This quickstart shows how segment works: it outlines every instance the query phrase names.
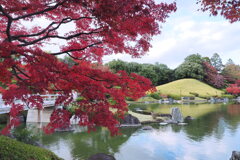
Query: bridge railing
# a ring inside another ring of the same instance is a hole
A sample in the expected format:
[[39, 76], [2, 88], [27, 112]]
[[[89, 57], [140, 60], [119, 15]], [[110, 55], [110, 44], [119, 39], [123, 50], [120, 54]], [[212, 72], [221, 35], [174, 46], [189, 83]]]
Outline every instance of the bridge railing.
[[[43, 99], [43, 107], [49, 107], [54, 105], [56, 101], [56, 99], [61, 95], [55, 94], [46, 94], [44, 95], [38, 95], [41, 96]], [[2, 96], [0, 93], [0, 114], [4, 113], [8, 113], [10, 110], [11, 106], [9, 105], [5, 105], [5, 103], [2, 98]], [[76, 99], [78, 96], [79, 95], [75, 92], [73, 92], [73, 99], [76, 100]], [[25, 103], [20, 100], [16, 100], [15, 103], [22, 104], [23, 104]], [[29, 109], [27, 105], [26, 104], [24, 109], [27, 110]]]

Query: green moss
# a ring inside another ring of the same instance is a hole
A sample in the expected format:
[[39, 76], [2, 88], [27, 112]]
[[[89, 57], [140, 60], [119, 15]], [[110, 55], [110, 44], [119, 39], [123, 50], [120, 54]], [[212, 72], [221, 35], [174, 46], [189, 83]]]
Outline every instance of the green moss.
[[0, 159], [3, 160], [60, 160], [62, 159], [58, 157], [53, 153], [43, 148], [38, 147], [22, 143], [4, 136], [0, 136]]

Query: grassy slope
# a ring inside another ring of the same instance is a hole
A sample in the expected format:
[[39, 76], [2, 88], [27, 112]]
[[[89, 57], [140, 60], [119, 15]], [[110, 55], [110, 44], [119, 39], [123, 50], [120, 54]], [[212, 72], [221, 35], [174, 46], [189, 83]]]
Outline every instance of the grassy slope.
[[223, 92], [223, 91], [216, 89], [204, 83], [194, 79], [182, 79], [172, 82], [168, 83], [163, 85], [157, 86], [157, 90], [162, 94], [177, 96], [193, 96], [190, 92], [198, 93], [200, 97], [206, 97], [217, 96], [221, 96]]
[[46, 149], [30, 145], [14, 140], [4, 136], [0, 136], [0, 159], [3, 160], [62, 160], [50, 151], [46, 150]]

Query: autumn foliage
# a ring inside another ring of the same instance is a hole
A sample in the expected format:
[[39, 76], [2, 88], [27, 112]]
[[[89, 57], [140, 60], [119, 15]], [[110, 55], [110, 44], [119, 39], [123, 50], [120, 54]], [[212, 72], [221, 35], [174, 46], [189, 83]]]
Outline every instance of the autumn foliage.
[[213, 15], [215, 16], [219, 14], [223, 16], [227, 19], [232, 23], [240, 20], [240, 1], [238, 0], [198, 0], [196, 1], [202, 5], [202, 11], [208, 11]]
[[217, 88], [223, 88], [225, 84], [224, 81], [224, 77], [217, 72], [216, 68], [211, 65], [211, 64], [207, 62], [203, 62], [203, 66], [205, 74], [204, 81], [205, 81], [212, 86], [216, 87]]
[[[151, 37], [160, 33], [159, 25], [164, 22], [170, 13], [176, 10], [175, 3], [168, 4], [164, 3], [157, 4], [152, 0], [123, 0], [119, 1], [111, 0], [52, 0], [48, 1], [42, 0], [27, 1], [17, 0], [1, 0], [0, 7], [0, 81], [2, 96], [6, 103], [12, 105], [11, 114], [12, 118], [11, 122], [4, 131], [6, 132], [12, 126], [18, 125], [17, 113], [23, 110], [23, 105], [14, 103], [16, 99], [21, 100], [30, 108], [35, 108], [42, 109], [43, 100], [38, 94], [51, 93], [55, 93], [60, 95], [55, 104], [67, 106], [73, 102], [73, 91], [83, 98], [81, 101], [75, 102], [76, 108], [73, 114], [80, 119], [79, 125], [87, 126], [90, 128], [97, 126], [106, 126], [113, 134], [117, 133], [116, 125], [118, 124], [118, 119], [122, 117], [127, 108], [125, 101], [125, 97], [130, 97], [136, 99], [144, 95], [146, 91], [152, 88], [151, 82], [147, 79], [136, 74], [128, 74], [121, 71], [115, 74], [101, 67], [102, 59], [103, 56], [117, 53], [126, 53], [132, 55], [132, 57], [138, 57], [145, 54], [149, 50]], [[58, 110], [53, 111], [50, 123], [46, 131], [52, 132], [55, 128], [64, 127], [69, 123], [69, 119], [72, 115], [66, 110]], [[58, 59], [58, 55], [66, 55], [74, 60], [75, 65], [70, 66]], [[58, 45], [59, 49], [56, 51], [47, 52], [46, 46], [50, 44]], [[62, 33], [63, 28], [69, 30]]]
[[229, 87], [226, 88], [227, 92], [235, 95], [239, 95], [240, 93], [240, 80], [237, 80], [235, 84], [230, 84]]

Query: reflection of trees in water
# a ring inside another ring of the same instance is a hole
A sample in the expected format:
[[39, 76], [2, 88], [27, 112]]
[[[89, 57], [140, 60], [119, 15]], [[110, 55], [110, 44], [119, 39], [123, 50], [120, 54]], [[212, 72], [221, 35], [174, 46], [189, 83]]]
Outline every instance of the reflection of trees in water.
[[190, 122], [187, 126], [181, 127], [174, 125], [172, 125], [172, 129], [174, 132], [178, 132], [183, 129], [184, 131], [190, 139], [197, 141], [202, 141], [205, 136], [213, 136], [217, 138], [218, 139], [222, 139], [223, 136], [226, 129], [229, 129], [233, 135], [237, 130], [240, 123], [240, 106], [239, 104], [237, 105], [233, 105], [223, 106], [214, 112], [210, 112], [210, 113], [200, 117]]
[[232, 104], [228, 106], [227, 109], [228, 114], [233, 115], [233, 116], [236, 115], [240, 115], [240, 104]]
[[96, 132], [88, 133], [82, 133], [71, 138], [74, 147], [72, 150], [73, 155], [82, 155], [86, 156], [83, 158], [86, 158], [93, 154], [98, 153], [102, 153], [113, 154], [119, 151], [119, 147], [125, 142], [129, 139], [129, 137], [136, 131], [136, 127], [135, 130], [133, 127], [132, 129], [128, 128], [129, 129], [124, 129], [121, 131], [122, 135], [113, 137], [109, 134], [108, 130], [104, 129], [100, 129]]
[[72, 155], [76, 156], [77, 159], [82, 158], [84, 159], [89, 157], [91, 155], [96, 153], [100, 153], [113, 154], [117, 152], [118, 152], [120, 146], [127, 141], [132, 134], [138, 129], [136, 128], [130, 128], [122, 129], [121, 131], [122, 135], [111, 137], [108, 130], [103, 128], [99, 128], [96, 132], [92, 132], [88, 133], [87, 132], [77, 133], [59, 133], [43, 137], [42, 140], [43, 145], [48, 146], [56, 146], [62, 144], [60, 141], [62, 140], [66, 141], [71, 149], [71, 151]]

